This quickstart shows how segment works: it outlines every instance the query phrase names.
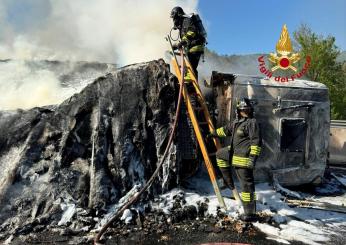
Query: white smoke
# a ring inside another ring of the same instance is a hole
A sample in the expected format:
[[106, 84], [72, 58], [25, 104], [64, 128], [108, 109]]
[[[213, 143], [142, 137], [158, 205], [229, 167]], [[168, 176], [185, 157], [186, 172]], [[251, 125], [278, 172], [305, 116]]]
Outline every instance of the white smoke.
[[[181, 5], [186, 12], [196, 12], [197, 0], [173, 0], [169, 1], [149, 0], [96, 0], [0, 0], [0, 17], [1, 31], [6, 30], [0, 37], [0, 59], [8, 58], [23, 59], [76, 60], [109, 62], [110, 63], [126, 64], [150, 60], [161, 57], [167, 48], [167, 44], [164, 38], [172, 26], [172, 20], [168, 17], [173, 6]], [[25, 7], [27, 11], [18, 11]], [[17, 13], [18, 18], [12, 16]]]
[[24, 109], [42, 105], [54, 104], [62, 99], [66, 99], [63, 97], [63, 92], [55, 75], [55, 74], [47, 70], [31, 70], [29, 66], [26, 65], [24, 61], [12, 61], [1, 64], [0, 69], [0, 109], [14, 109], [19, 107]]
[[66, 98], [57, 76], [48, 70], [34, 71], [21, 60], [47, 60], [96, 61], [123, 65], [155, 59], [163, 57], [168, 45], [164, 38], [173, 25], [169, 17], [170, 11], [174, 6], [182, 6], [187, 13], [196, 12], [197, 0], [172, 0], [168, 1], [152, 0], [54, 0], [0, 0], [0, 59], [13, 59], [18, 61], [0, 65], [0, 110], [5, 109], [26, 108], [59, 103]]

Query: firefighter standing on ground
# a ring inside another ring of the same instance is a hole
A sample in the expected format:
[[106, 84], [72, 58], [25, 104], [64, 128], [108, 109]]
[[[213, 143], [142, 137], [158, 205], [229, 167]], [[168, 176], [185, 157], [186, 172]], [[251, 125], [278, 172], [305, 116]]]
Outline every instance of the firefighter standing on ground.
[[[204, 52], [204, 48], [206, 43], [206, 33], [204, 28], [198, 15], [193, 14], [190, 16], [186, 15], [181, 7], [176, 7], [172, 9], [170, 17], [173, 19], [174, 25], [173, 29], [179, 29], [179, 34], [181, 41], [178, 43], [173, 45], [173, 49], [176, 49], [184, 47], [189, 61], [197, 79], [198, 76], [197, 69], [199, 61]], [[191, 74], [187, 70], [187, 72], [184, 78], [186, 82], [187, 81], [192, 80]]]
[[234, 188], [234, 184], [231, 176], [230, 159], [241, 185], [241, 195], [240, 195], [244, 209], [244, 214], [240, 217], [243, 221], [250, 221], [256, 218], [256, 202], [254, 178], [253, 169], [254, 171], [255, 164], [261, 150], [261, 137], [259, 127], [254, 117], [253, 119], [253, 108], [250, 102], [246, 97], [240, 100], [237, 106], [237, 110], [238, 118], [232, 123], [218, 129], [209, 136], [216, 137], [222, 137], [231, 136], [231, 144], [230, 146], [219, 149], [216, 154], [217, 160], [217, 164], [220, 169], [229, 188]]

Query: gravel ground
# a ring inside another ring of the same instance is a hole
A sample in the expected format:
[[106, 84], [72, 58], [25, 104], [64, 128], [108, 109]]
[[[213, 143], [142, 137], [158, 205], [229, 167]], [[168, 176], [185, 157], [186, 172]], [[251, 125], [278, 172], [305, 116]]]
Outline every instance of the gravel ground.
[[[130, 224], [132, 225], [119, 224], [108, 230], [102, 241], [103, 244], [141, 244], [145, 245], [160, 244], [197, 244], [223, 242], [254, 244], [280, 244], [278, 242], [266, 239], [264, 234], [256, 229], [250, 224], [246, 224], [225, 219], [221, 220], [217, 220], [213, 218], [207, 218], [199, 220], [188, 220], [173, 224], [161, 223], [159, 224], [153, 223], [149, 226], [144, 225], [153, 221], [149, 219], [145, 219], [143, 223], [143, 228], [139, 228], [138, 225]], [[10, 244], [18, 245], [21, 244], [92, 244], [93, 234], [84, 233], [74, 234], [70, 230], [66, 229], [61, 231], [31, 234], [25, 237], [16, 237]], [[290, 244], [304, 244], [302, 243], [294, 242]]]

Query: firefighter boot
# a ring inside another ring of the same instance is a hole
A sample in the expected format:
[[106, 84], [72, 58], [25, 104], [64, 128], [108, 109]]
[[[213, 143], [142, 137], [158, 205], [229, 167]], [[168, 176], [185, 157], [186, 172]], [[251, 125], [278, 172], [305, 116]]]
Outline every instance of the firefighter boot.
[[253, 200], [250, 202], [243, 202], [244, 214], [240, 215], [240, 219], [245, 222], [250, 222], [255, 221], [257, 220], [256, 209], [256, 202], [257, 201]]

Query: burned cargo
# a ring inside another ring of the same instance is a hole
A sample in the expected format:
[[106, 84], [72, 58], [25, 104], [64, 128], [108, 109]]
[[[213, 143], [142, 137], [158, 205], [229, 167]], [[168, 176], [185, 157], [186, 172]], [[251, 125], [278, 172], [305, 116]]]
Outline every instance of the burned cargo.
[[262, 152], [256, 166], [255, 175], [257, 181], [266, 181], [275, 178], [282, 184], [288, 186], [300, 185], [307, 183], [320, 183], [326, 166], [329, 139], [330, 115], [330, 104], [327, 87], [321, 83], [303, 80], [297, 80], [293, 82], [279, 83], [271, 79], [247, 76], [238, 76], [213, 72], [211, 80], [214, 95], [217, 114], [217, 126], [222, 126], [225, 122], [234, 120], [237, 101], [243, 97], [248, 97], [255, 106], [255, 116], [260, 124], [263, 140]]
[[[176, 83], [172, 78], [168, 65], [161, 60], [124, 67], [97, 79], [82, 90], [59, 105], [33, 108], [29, 110], [0, 111], [0, 165], [3, 170], [0, 174], [0, 234], [11, 235], [29, 234], [37, 225], [49, 228], [60, 227], [91, 230], [96, 226], [95, 221], [87, 222], [79, 218], [84, 215], [89, 219], [100, 216], [111, 205], [117, 202], [134, 187], [143, 185], [153, 173], [167, 144], [176, 105]], [[176, 153], [181, 146], [178, 138], [164, 162], [163, 168], [148, 195], [157, 194], [174, 185], [185, 176], [179, 177], [180, 173], [187, 172], [181, 162], [184, 157]], [[182, 127], [188, 128], [183, 122], [181, 122]]]

